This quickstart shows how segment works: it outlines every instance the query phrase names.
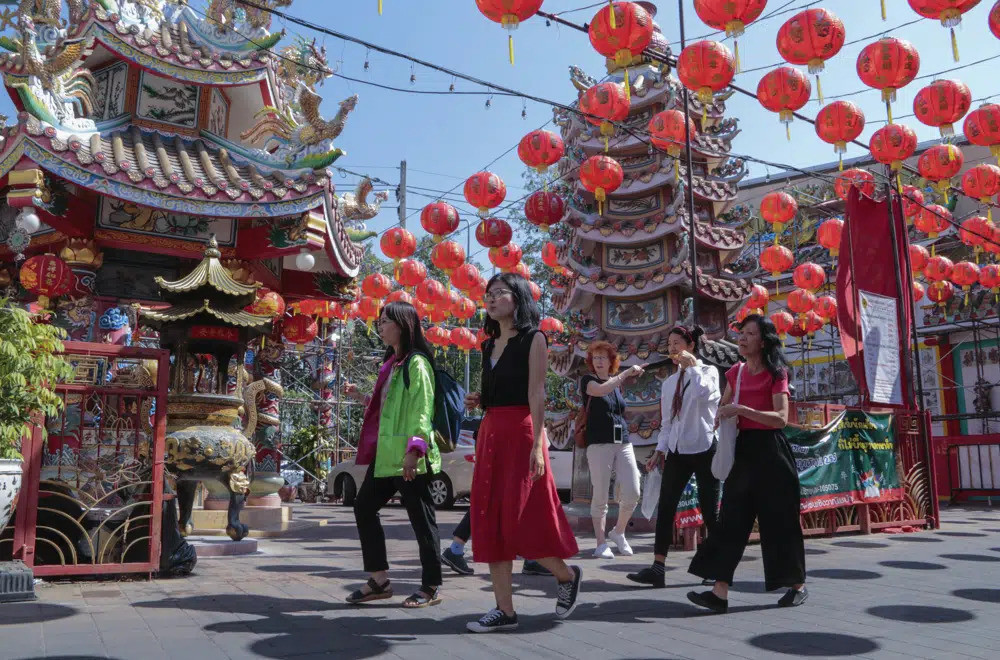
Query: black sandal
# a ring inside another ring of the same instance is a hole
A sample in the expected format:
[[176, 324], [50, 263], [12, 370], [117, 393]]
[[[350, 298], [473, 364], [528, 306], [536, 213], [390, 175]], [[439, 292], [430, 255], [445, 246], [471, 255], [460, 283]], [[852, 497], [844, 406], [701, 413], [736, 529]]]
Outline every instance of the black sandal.
[[413, 594], [403, 601], [402, 606], [408, 609], [413, 609], [426, 607], [436, 605], [442, 602], [439, 592], [441, 587], [432, 588], [422, 585], [419, 591]]
[[365, 593], [359, 589], [354, 591], [345, 601], [350, 604], [359, 604], [372, 601], [390, 598], [393, 596], [391, 581], [387, 579], [384, 584], [379, 585], [372, 577], [366, 583], [371, 592]]

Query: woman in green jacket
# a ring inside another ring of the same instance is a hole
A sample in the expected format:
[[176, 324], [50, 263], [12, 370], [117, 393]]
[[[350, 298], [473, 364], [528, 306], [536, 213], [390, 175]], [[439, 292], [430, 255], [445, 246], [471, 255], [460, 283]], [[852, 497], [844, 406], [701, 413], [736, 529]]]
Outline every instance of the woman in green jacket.
[[431, 474], [440, 470], [440, 454], [433, 437], [434, 391], [434, 372], [430, 348], [424, 338], [415, 308], [408, 303], [393, 302], [384, 307], [378, 320], [378, 333], [388, 348], [363, 422], [357, 460], [360, 465], [370, 461], [369, 469], [356, 497], [354, 512], [363, 554], [364, 569], [372, 575], [367, 583], [348, 597], [347, 602], [354, 604], [390, 598], [393, 594], [388, 572], [385, 539], [378, 512], [398, 491], [416, 536], [422, 568], [421, 588], [403, 602], [403, 607], [416, 608], [440, 603], [441, 567], [438, 551], [440, 542], [434, 507], [429, 487]]

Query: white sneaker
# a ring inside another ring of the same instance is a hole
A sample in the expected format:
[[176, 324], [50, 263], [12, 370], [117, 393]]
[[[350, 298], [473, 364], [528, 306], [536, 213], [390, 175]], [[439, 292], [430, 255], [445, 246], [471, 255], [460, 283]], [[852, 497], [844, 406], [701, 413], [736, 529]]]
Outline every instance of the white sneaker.
[[624, 534], [619, 534], [613, 530], [608, 534], [608, 538], [615, 543], [620, 554], [624, 556], [631, 556], [634, 554], [632, 549], [626, 539]]
[[608, 543], [603, 543], [596, 548], [593, 554], [595, 558], [611, 559], [615, 556], [610, 547]]

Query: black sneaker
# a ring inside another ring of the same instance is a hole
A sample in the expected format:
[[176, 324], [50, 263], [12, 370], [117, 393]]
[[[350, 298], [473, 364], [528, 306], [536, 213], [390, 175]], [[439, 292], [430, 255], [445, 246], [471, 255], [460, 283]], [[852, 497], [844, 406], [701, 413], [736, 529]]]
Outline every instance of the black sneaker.
[[518, 628], [518, 621], [516, 613], [509, 616], [498, 608], [494, 608], [477, 621], [467, 623], [467, 630], [476, 633], [484, 633], [499, 632]]
[[571, 569], [574, 573], [574, 579], [568, 582], [558, 584], [557, 595], [556, 614], [557, 618], [562, 619], [568, 618], [576, 608], [582, 577], [582, 569], [578, 566], [572, 566]]
[[689, 601], [699, 606], [710, 610], [717, 614], [723, 614], [727, 612], [728, 608], [728, 600], [720, 598], [711, 591], [700, 592], [687, 592], [687, 597]]
[[626, 575], [627, 579], [640, 584], [649, 585], [658, 588], [665, 588], [665, 575], [663, 571], [657, 571], [650, 567], [646, 567], [635, 573], [630, 573]]
[[800, 589], [790, 589], [778, 602], [779, 607], [793, 607], [801, 605], [808, 597], [808, 592], [805, 586]]
[[525, 560], [523, 564], [521, 573], [524, 575], [535, 576], [552, 576], [552, 573], [546, 568], [538, 562], [533, 560]]
[[473, 575], [475, 572], [473, 568], [469, 566], [463, 554], [455, 554], [450, 547], [444, 550], [441, 555], [441, 559], [442, 563], [449, 567], [457, 573], [461, 575]]

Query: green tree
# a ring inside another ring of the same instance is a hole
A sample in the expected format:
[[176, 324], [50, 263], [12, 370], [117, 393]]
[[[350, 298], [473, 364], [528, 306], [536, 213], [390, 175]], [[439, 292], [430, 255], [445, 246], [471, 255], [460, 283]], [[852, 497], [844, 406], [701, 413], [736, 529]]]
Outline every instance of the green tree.
[[56, 384], [71, 377], [74, 371], [71, 364], [59, 355], [64, 349], [61, 340], [66, 336], [60, 328], [36, 321], [28, 312], [5, 299], [0, 299], [0, 393], [0, 459], [21, 459], [18, 450], [22, 437], [31, 431], [31, 418], [36, 414], [55, 415], [62, 406], [62, 399], [53, 391]]

